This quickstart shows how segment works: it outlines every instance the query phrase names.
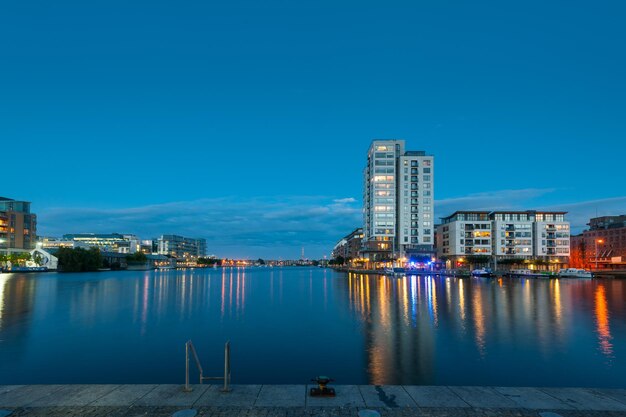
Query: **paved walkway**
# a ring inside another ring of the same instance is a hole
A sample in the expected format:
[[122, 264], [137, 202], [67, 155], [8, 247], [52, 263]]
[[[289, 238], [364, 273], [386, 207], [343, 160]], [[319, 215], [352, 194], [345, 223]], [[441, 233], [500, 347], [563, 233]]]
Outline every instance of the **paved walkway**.
[[309, 385], [234, 385], [231, 393], [221, 393], [219, 385], [193, 385], [193, 392], [183, 392], [181, 385], [0, 385], [0, 417], [35, 416], [80, 416], [99, 417], [174, 416], [178, 417], [209, 416], [279, 417], [302, 416], [357, 416], [367, 414], [366, 409], [374, 410], [383, 416], [538, 416], [544, 417], [571, 416], [626, 416], [626, 389], [543, 388], [515, 387], [483, 387], [336, 385], [336, 398], [314, 398], [307, 395]]

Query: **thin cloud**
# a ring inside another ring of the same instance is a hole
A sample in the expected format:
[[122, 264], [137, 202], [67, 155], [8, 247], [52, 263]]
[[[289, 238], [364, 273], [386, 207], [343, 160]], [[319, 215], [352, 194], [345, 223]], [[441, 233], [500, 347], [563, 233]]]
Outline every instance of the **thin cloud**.
[[336, 240], [361, 224], [361, 211], [354, 198], [334, 199], [330, 197], [287, 196], [278, 198], [261, 197], [248, 199], [234, 198], [205, 199], [117, 209], [71, 208], [54, 208], [42, 210], [39, 214], [40, 235], [56, 236], [71, 233], [91, 232], [98, 233], [133, 233], [145, 239], [173, 233], [186, 236], [206, 238], [209, 251], [221, 256], [299, 257], [302, 246], [309, 257], [321, 257], [332, 248]]
[[515, 190], [504, 190], [474, 194], [436, 201], [436, 215], [440, 217], [447, 216], [458, 210], [536, 210], [567, 211], [567, 220], [571, 222], [572, 233], [578, 233], [585, 229], [590, 218], [598, 216], [626, 214], [626, 196], [553, 205], [538, 204], [537, 199], [558, 190], [550, 188], [543, 189], [537, 188]]

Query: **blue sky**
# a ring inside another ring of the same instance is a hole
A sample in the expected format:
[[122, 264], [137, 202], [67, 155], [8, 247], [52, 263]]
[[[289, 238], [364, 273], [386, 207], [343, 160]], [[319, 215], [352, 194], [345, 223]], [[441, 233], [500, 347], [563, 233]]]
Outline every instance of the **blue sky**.
[[230, 2], [24, 1], [0, 4], [0, 138], [4, 175], [0, 195], [33, 201], [41, 233], [51, 235], [86, 231], [136, 233], [146, 237], [175, 232], [208, 237], [210, 251], [223, 256], [297, 257], [303, 245], [308, 256], [323, 256], [337, 239], [360, 224], [361, 175], [367, 148], [372, 138], [405, 138], [409, 148], [435, 154], [437, 217], [463, 208], [549, 208], [570, 210], [574, 226], [581, 229], [589, 215], [626, 213], [623, 166], [626, 144], [626, 3], [620, 1], [424, 2], [234, 1]]

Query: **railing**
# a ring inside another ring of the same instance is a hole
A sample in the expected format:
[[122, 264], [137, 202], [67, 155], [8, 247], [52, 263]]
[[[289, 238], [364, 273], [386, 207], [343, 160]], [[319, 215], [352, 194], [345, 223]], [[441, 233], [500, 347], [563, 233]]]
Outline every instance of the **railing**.
[[189, 365], [190, 359], [190, 353], [192, 354], [199, 372], [199, 383], [202, 384], [204, 380], [224, 380], [224, 385], [221, 391], [224, 392], [230, 392], [231, 369], [230, 368], [230, 341], [225, 342], [224, 355], [224, 377], [205, 377], [203, 373], [203, 369], [195, 348], [191, 340], [188, 340], [185, 345], [185, 354], [186, 358], [185, 361], [186, 371], [184, 392], [190, 392], [193, 390], [189, 383], [190, 373]]

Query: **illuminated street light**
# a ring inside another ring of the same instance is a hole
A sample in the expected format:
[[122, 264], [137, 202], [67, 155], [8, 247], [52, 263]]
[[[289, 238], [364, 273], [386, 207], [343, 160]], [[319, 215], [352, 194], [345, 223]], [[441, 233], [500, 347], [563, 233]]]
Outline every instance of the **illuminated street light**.
[[602, 244], [605, 242], [601, 239], [596, 239], [595, 242], [595, 268], [597, 271], [598, 267], [598, 243]]

